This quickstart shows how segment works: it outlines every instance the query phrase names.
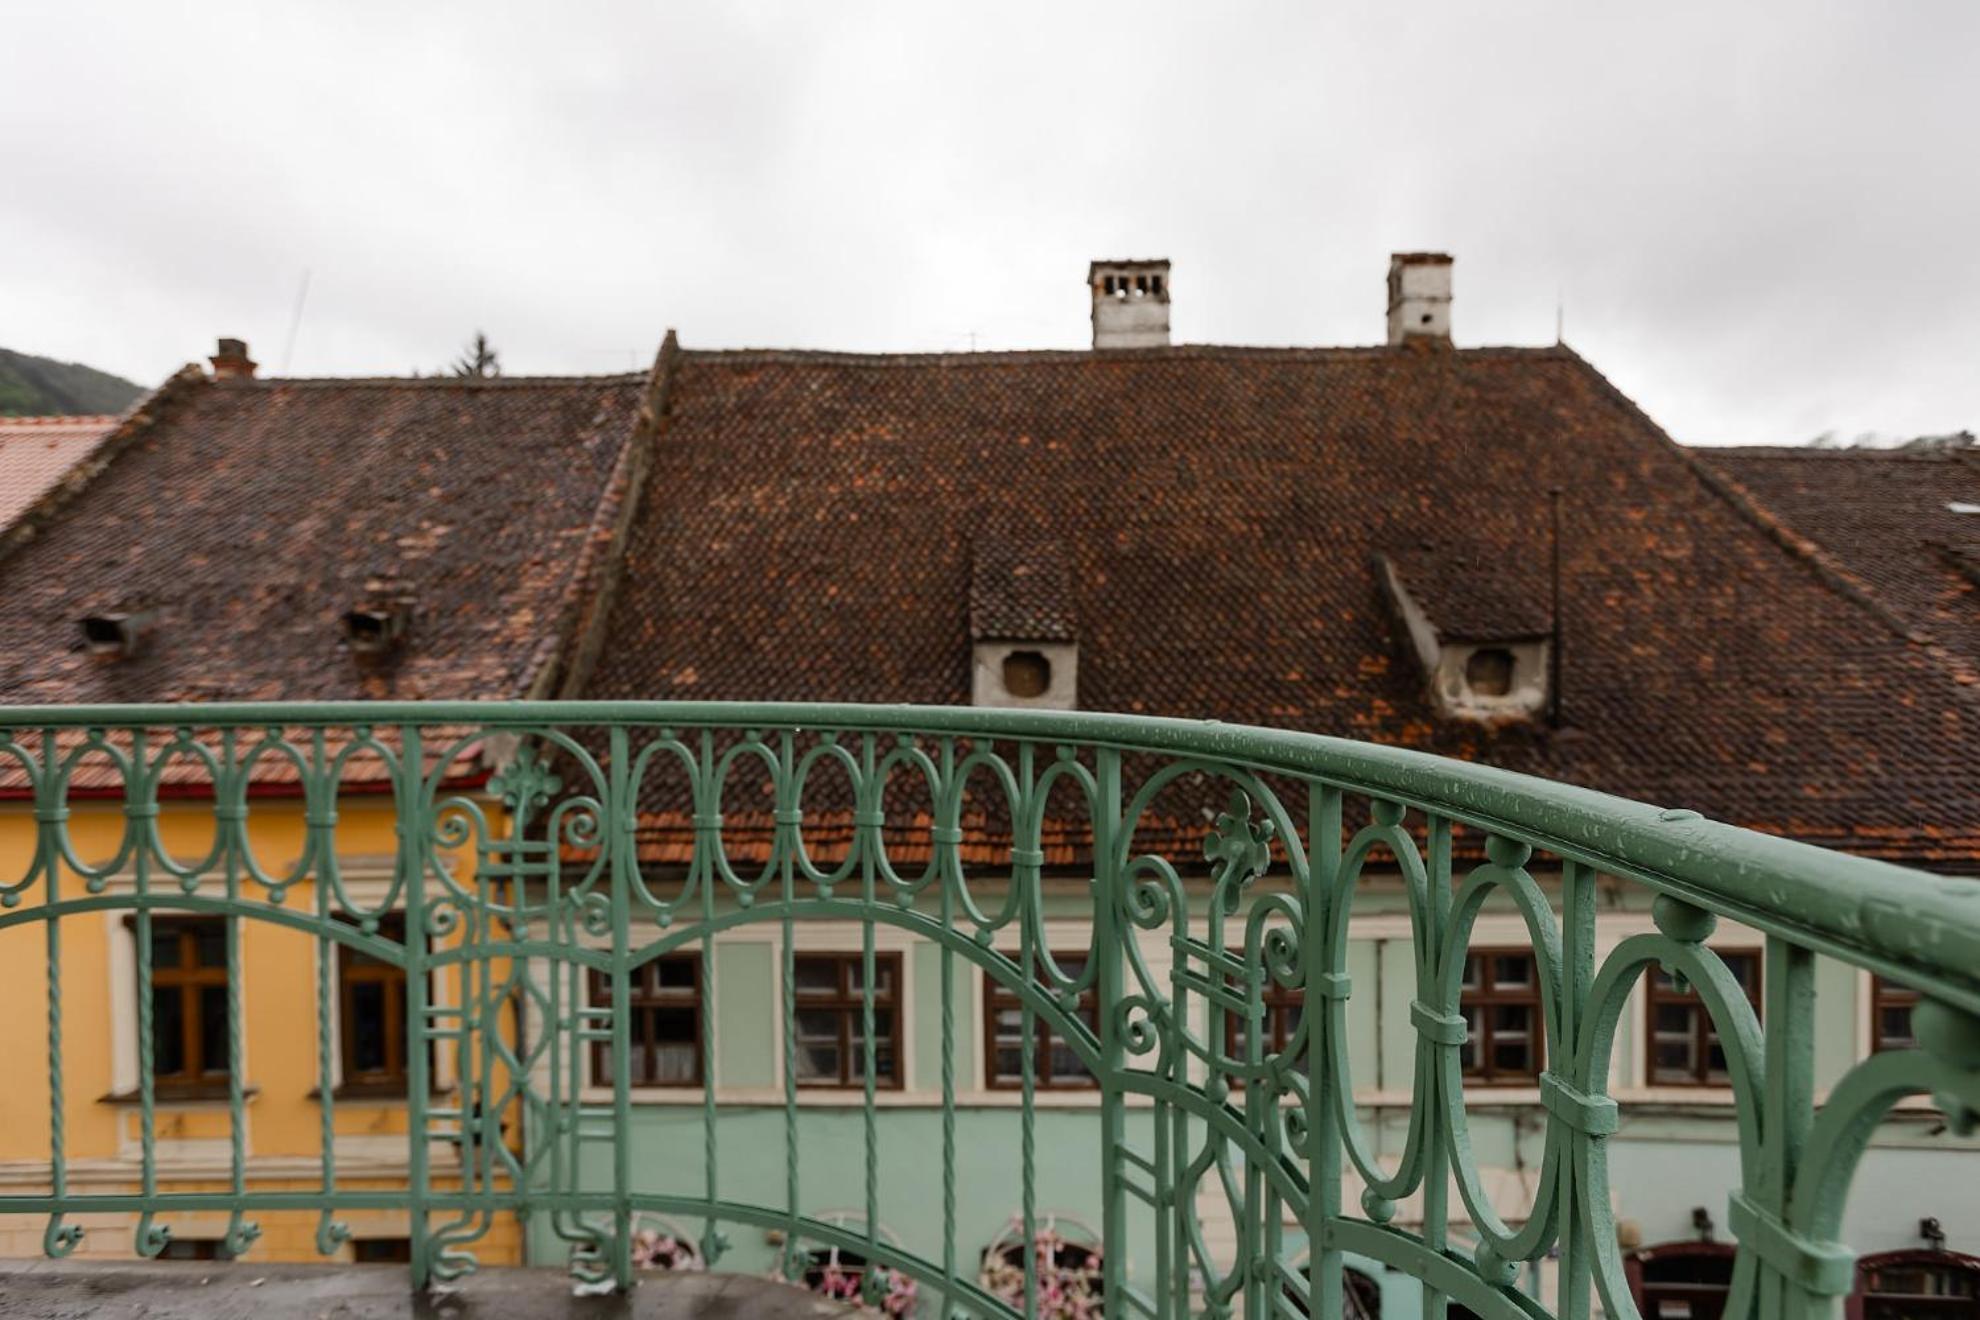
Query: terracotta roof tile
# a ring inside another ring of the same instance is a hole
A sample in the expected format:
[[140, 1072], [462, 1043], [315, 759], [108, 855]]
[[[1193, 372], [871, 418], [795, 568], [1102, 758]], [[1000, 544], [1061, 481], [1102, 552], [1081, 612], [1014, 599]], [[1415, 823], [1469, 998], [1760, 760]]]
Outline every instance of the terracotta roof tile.
[[1961, 450], [1937, 452], [1769, 447], [1696, 449], [1699, 459], [1728, 476], [1861, 583], [1907, 626], [1927, 634], [1971, 662], [1980, 664], [1980, 515], [1980, 452]]
[[14, 522], [79, 462], [86, 458], [115, 428], [120, 418], [107, 415], [81, 415], [77, 416], [0, 417], [0, 528]]
[[[1472, 758], [1870, 853], [1944, 864], [1980, 858], [1980, 793], [1975, 793], [1976, 699], [1944, 666], [1767, 536], [1596, 370], [1567, 350], [1204, 349], [888, 356], [753, 351], [684, 352], [590, 697], [968, 702], [974, 528], [1012, 524], [1043, 529], [1059, 542], [1079, 628], [1082, 706], [1308, 729]], [[1563, 728], [1539, 722], [1490, 727], [1440, 717], [1373, 568], [1378, 554], [1437, 565], [1453, 601], [1472, 583], [1519, 630], [1545, 615], [1548, 487], [1564, 489]]]
[[[116, 455], [38, 534], [0, 564], [0, 703], [199, 700], [518, 697], [527, 695], [562, 641], [615, 474], [635, 430], [646, 379], [629, 376], [587, 379], [411, 380], [195, 380], [163, 416]], [[378, 577], [401, 581], [415, 599], [411, 639], [391, 664], [362, 667], [347, 650], [340, 621]], [[141, 656], [105, 661], [83, 650], [78, 626], [84, 615], [134, 607], [156, 609], [152, 637]]]

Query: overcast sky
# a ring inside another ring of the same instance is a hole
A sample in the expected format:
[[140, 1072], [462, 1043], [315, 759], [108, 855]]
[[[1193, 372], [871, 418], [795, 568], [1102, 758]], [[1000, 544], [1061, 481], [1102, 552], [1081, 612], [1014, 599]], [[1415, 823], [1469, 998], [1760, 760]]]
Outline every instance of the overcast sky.
[[152, 384], [226, 334], [247, 338], [267, 374], [432, 372], [484, 328], [512, 374], [643, 368], [669, 325], [690, 345], [897, 349], [1084, 347], [1089, 335], [1083, 274], [1094, 256], [1172, 257], [1177, 341], [1317, 345], [1379, 341], [1388, 252], [1431, 247], [1455, 254], [1458, 344], [1548, 344], [1564, 302], [1566, 338], [1679, 438], [1696, 442], [1797, 442], [1825, 431], [1906, 435], [1980, 426], [1980, 6], [1970, 0], [1603, 5], [1560, 3], [1067, 4], [501, 4], [0, 3], [9, 55], [0, 82], [0, 346], [78, 360]]

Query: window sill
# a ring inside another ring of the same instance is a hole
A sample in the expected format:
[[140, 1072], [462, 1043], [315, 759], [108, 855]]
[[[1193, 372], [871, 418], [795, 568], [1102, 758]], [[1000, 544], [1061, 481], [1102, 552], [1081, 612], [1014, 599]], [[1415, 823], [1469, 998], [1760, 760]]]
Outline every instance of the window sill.
[[[230, 1085], [224, 1081], [165, 1086], [160, 1084], [154, 1088], [154, 1106], [226, 1104], [231, 1099]], [[119, 1106], [137, 1106], [142, 1104], [142, 1096], [138, 1090], [111, 1092], [99, 1097], [98, 1103]], [[247, 1085], [241, 1090], [244, 1102], [255, 1098], [259, 1093], [259, 1087]]]
[[[349, 1102], [358, 1103], [403, 1104], [409, 1101], [410, 1093], [408, 1087], [401, 1083], [379, 1082], [352, 1082], [337, 1085], [330, 1090], [329, 1097], [333, 1103]], [[429, 1100], [441, 1100], [452, 1094], [449, 1088], [434, 1087], [429, 1089]], [[321, 1086], [311, 1088], [306, 1094], [305, 1099], [320, 1103], [325, 1096]]]

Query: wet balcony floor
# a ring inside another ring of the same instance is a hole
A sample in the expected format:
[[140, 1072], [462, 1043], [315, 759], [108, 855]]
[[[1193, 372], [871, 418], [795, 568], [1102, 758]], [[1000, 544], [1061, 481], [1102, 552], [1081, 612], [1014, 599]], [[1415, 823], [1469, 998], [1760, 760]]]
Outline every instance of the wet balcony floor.
[[465, 1279], [455, 1293], [415, 1297], [404, 1265], [282, 1264], [65, 1260], [0, 1262], [0, 1316], [30, 1320], [271, 1320], [272, 1316], [308, 1320], [622, 1320], [826, 1320], [857, 1315], [858, 1311], [775, 1281], [734, 1274], [655, 1275], [644, 1279], [630, 1295], [576, 1297], [564, 1273], [546, 1269], [487, 1269]]

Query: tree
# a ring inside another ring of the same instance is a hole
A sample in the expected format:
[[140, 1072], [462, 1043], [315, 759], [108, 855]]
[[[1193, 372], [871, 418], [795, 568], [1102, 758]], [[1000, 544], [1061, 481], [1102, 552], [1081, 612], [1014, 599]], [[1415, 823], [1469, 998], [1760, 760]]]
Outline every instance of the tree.
[[479, 378], [498, 377], [501, 373], [498, 355], [489, 343], [485, 333], [477, 331], [470, 347], [454, 362], [449, 370], [452, 375], [463, 378]]

